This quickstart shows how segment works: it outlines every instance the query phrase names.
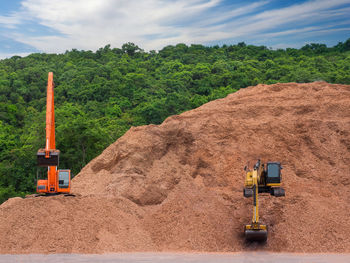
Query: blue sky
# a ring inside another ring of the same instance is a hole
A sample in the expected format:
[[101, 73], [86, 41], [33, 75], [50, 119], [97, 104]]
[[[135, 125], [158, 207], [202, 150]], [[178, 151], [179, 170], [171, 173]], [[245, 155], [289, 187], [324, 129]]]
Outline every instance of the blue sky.
[[249, 44], [262, 45], [273, 48], [300, 47], [308, 43], [323, 43], [331, 46], [350, 38], [350, 0], [260, 0], [256, 1], [218, 0], [0, 0], [0, 59], [14, 55], [25, 55], [33, 52], [60, 53], [73, 49], [95, 50], [108, 44], [114, 47], [118, 47], [127, 42], [133, 42], [146, 50], [158, 50], [165, 46], [178, 43], [211, 45], [234, 44], [244, 41]]

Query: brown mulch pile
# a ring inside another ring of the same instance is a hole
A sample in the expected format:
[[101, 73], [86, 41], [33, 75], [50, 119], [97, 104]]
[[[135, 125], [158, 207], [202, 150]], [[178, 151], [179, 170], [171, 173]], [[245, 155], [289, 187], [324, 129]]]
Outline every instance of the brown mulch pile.
[[[0, 206], [0, 253], [96, 253], [130, 251], [199, 251], [222, 252], [255, 250], [301, 252], [350, 252], [350, 86], [316, 82], [307, 84], [291, 83], [248, 87], [226, 97], [206, 104], [198, 108], [167, 119], [160, 125], [151, 125], [131, 128], [128, 132], [87, 165], [73, 180], [72, 189], [76, 197], [63, 196], [10, 199]], [[244, 168], [248, 160], [251, 167], [259, 157], [264, 161], [280, 161], [284, 167], [282, 184], [286, 191], [286, 197], [277, 198], [267, 195], [261, 195], [261, 221], [269, 226], [268, 242], [262, 245], [244, 243], [243, 226], [251, 221], [252, 211], [252, 199], [243, 198]]]

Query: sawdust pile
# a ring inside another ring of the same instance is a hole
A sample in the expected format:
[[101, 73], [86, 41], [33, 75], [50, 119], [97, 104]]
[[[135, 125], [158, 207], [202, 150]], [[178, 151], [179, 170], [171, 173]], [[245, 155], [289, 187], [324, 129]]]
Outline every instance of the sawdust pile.
[[[301, 252], [350, 252], [350, 86], [316, 82], [308, 84], [280, 84], [249, 87], [222, 99], [211, 102], [201, 107], [167, 119], [160, 126], [152, 125], [133, 128], [85, 167], [73, 180], [73, 191], [78, 197], [56, 196], [9, 200], [0, 206], [0, 253], [96, 253], [126, 251], [231, 251], [254, 250]], [[244, 224], [251, 221], [252, 200], [243, 198], [242, 190], [244, 179], [243, 168], [249, 159], [251, 167], [259, 157], [264, 161], [280, 161], [283, 166], [283, 185], [286, 190], [286, 197], [278, 198], [267, 196], [261, 196], [261, 221], [269, 226], [268, 242], [264, 245], [245, 244], [242, 233]]]

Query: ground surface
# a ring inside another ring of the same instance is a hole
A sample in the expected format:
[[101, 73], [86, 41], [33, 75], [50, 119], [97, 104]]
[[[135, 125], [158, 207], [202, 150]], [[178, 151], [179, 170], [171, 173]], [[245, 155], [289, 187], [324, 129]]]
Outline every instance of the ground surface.
[[164, 263], [162, 262], [173, 263], [243, 263], [299, 263], [346, 263], [350, 262], [350, 254], [290, 254], [282, 253], [278, 254], [274, 253], [248, 253], [226, 254], [209, 254], [159, 253], [127, 253], [123, 254], [106, 254], [102, 255], [72, 254], [36, 255], [0, 255], [0, 263], [15, 263], [19, 262], [24, 263], [38, 263], [42, 262], [59, 263], [134, 263]]
[[[149, 251], [193, 251], [224, 252], [247, 251], [326, 252], [350, 253], [350, 86], [318, 82], [307, 84], [280, 84], [249, 87], [222, 99], [211, 102], [201, 107], [167, 119], [160, 126], [152, 125], [133, 128], [85, 167], [73, 180], [73, 192], [77, 194], [75, 198], [62, 196], [19, 199], [11, 199], [0, 206], [0, 253], [95, 253]], [[251, 221], [252, 200], [243, 198], [242, 191], [244, 180], [243, 168], [249, 160], [251, 165], [260, 157], [263, 161], [280, 161], [283, 166], [283, 185], [286, 190], [286, 197], [278, 198], [267, 196], [261, 196], [261, 220], [269, 226], [268, 242], [264, 245], [245, 244], [242, 233], [243, 226]]]

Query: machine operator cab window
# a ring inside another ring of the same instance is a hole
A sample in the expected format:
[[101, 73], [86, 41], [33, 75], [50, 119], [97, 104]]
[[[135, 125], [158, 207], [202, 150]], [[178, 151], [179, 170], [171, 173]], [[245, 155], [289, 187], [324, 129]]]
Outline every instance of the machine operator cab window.
[[59, 170], [58, 173], [59, 188], [69, 188], [70, 174], [70, 170]]
[[268, 184], [273, 183], [280, 183], [281, 181], [281, 170], [282, 168], [280, 163], [278, 162], [269, 162], [267, 163], [266, 178], [266, 183]]

